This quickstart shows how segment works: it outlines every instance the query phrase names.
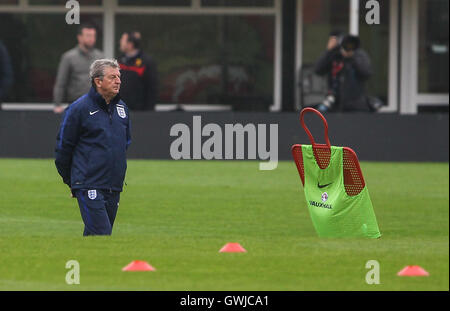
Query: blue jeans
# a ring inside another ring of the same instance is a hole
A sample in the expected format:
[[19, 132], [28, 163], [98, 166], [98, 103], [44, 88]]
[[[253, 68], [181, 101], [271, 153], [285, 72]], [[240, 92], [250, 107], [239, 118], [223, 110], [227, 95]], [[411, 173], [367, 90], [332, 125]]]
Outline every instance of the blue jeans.
[[111, 235], [114, 222], [119, 204], [120, 196], [120, 192], [95, 189], [82, 189], [74, 191], [77, 198], [82, 218], [85, 225], [83, 236], [93, 235]]

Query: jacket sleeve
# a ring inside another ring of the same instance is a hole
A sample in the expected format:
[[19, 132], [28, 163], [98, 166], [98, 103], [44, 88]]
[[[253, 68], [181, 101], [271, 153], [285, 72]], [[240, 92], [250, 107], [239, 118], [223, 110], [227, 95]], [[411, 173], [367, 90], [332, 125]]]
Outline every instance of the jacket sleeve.
[[13, 72], [9, 55], [6, 49], [2, 43], [0, 43], [0, 98], [0, 102], [6, 95], [8, 90], [13, 83]]
[[127, 140], [126, 149], [128, 149], [128, 148], [131, 143], [131, 128], [130, 115], [128, 110], [128, 122], [126, 132], [126, 136]]
[[158, 96], [158, 92], [157, 69], [157, 65], [155, 61], [149, 57], [147, 64], [148, 67], [144, 76], [145, 80], [144, 84], [146, 85], [145, 104], [145, 110], [154, 110]]
[[325, 75], [329, 72], [331, 71], [332, 61], [335, 54], [337, 50], [335, 49], [331, 49], [333, 50], [328, 50], [322, 53], [318, 60], [317, 60], [315, 64], [314, 71], [317, 75], [321, 75], [321, 76]]
[[59, 174], [62, 178], [64, 183], [71, 187], [71, 171], [72, 157], [74, 149], [79, 139], [80, 133], [80, 120], [79, 113], [71, 104], [66, 110], [57, 137], [55, 153], [55, 164]]
[[54, 103], [59, 106], [62, 102], [66, 100], [66, 91], [68, 83], [70, 76], [70, 62], [66, 55], [63, 55], [60, 62], [58, 69], [56, 80], [53, 91], [53, 95]]
[[372, 71], [370, 59], [368, 55], [365, 51], [361, 50], [357, 50], [354, 55], [353, 58], [353, 65], [355, 69], [357, 74], [359, 75], [361, 79], [365, 80], [369, 78], [372, 74]]

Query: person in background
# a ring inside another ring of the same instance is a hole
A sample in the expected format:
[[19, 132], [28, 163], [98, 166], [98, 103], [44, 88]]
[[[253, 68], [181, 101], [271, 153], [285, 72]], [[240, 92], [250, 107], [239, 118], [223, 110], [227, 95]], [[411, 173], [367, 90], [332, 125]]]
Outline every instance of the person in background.
[[10, 57], [8, 52], [6, 48], [2, 42], [0, 40], [0, 103], [5, 99], [11, 86], [13, 83], [13, 72]]
[[371, 62], [367, 52], [360, 48], [360, 41], [359, 37], [351, 35], [344, 35], [338, 32], [332, 32], [329, 38], [326, 51], [320, 56], [315, 65], [315, 73], [322, 76], [327, 76], [328, 88], [328, 92], [323, 102], [317, 107], [319, 111], [323, 112], [332, 111], [371, 111], [369, 105], [368, 97], [366, 95], [365, 84], [368, 79], [372, 75]]
[[157, 91], [157, 66], [155, 61], [148, 55], [141, 50], [141, 34], [135, 31], [133, 32], [126, 32], [122, 34], [120, 41], [120, 50], [123, 54], [118, 59], [122, 75], [122, 87], [120, 93], [121, 98], [126, 102], [130, 110], [142, 111], [145, 110], [154, 110], [158, 96]]
[[71, 103], [84, 94], [88, 92], [90, 88], [90, 84], [88, 79], [90, 66], [95, 60], [103, 58], [103, 53], [94, 47], [96, 42], [96, 30], [95, 26], [88, 24], [82, 24], [79, 28], [77, 36], [78, 43], [76, 47], [66, 52], [62, 55], [58, 70], [53, 92], [54, 102], [54, 113], [62, 113], [65, 109], [60, 105], [65, 102]]

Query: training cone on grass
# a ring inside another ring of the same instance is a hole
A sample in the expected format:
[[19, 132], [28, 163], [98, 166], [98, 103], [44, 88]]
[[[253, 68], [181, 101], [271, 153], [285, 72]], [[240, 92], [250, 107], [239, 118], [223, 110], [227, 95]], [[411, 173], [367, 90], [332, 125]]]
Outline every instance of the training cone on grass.
[[411, 266], [407, 266], [397, 273], [398, 276], [429, 276], [429, 273], [421, 267], [416, 265], [409, 265]]
[[135, 260], [123, 268], [122, 267], [122, 271], [155, 271], [156, 269], [150, 265], [150, 264], [145, 261], [137, 260]]
[[226, 245], [221, 248], [219, 252], [229, 252], [233, 253], [242, 252], [248, 252], [238, 243], [227, 243]]

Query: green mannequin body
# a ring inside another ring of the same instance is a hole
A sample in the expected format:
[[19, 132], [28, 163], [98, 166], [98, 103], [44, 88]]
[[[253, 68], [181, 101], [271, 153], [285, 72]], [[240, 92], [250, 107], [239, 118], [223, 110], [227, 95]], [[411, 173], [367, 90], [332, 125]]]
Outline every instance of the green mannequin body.
[[378, 238], [381, 236], [373, 209], [367, 186], [358, 194], [354, 196], [349, 196], [346, 192], [344, 185], [343, 170], [343, 148], [339, 147], [331, 146], [331, 155], [330, 162], [327, 168], [321, 169], [316, 162], [311, 145], [302, 145], [302, 151], [304, 171], [304, 191], [308, 207], [314, 227], [320, 237], [361, 237]]

